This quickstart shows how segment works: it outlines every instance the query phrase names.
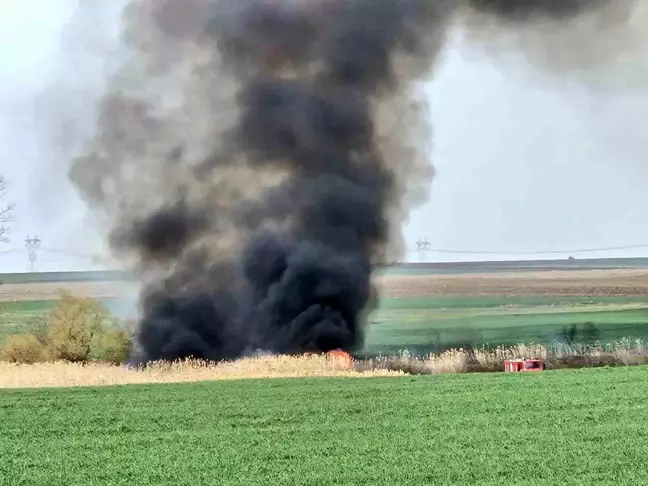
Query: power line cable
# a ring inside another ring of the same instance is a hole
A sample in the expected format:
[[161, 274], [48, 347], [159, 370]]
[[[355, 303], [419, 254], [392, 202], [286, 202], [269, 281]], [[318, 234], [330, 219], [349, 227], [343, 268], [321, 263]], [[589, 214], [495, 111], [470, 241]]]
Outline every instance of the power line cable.
[[[648, 244], [642, 244], [638, 245], [635, 245], [608, 247], [590, 248], [559, 250], [552, 250], [520, 251], [501, 251], [479, 250], [455, 250], [435, 248], [426, 248], [425, 251], [429, 252], [459, 254], [475, 254], [498, 255], [531, 255], [554, 254], [588, 253], [594, 252], [611, 251], [648, 248]], [[412, 253], [419, 250], [412, 250], [407, 253]]]

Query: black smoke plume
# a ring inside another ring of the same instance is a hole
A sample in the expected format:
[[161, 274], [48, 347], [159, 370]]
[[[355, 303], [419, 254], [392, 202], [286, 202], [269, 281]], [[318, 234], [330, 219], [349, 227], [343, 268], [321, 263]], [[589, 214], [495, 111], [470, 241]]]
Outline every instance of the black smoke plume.
[[608, 0], [530, 0], [526, 1], [522, 0], [468, 0], [468, 4], [476, 11], [494, 14], [500, 19], [517, 20], [523, 21], [531, 19], [535, 20], [539, 17], [563, 19], [561, 18], [569, 18], [594, 9], [598, 9], [612, 2]]
[[325, 352], [336, 348], [352, 351], [362, 346], [364, 317], [376, 300], [371, 278], [374, 265], [388, 263], [399, 252], [401, 224], [410, 206], [427, 190], [432, 171], [420, 148], [428, 135], [424, 107], [416, 96], [416, 84], [429, 76], [448, 29], [460, 11], [474, 11], [513, 23], [548, 17], [561, 21], [607, 2], [529, 0], [142, 0], [130, 3], [124, 13], [124, 41], [130, 58], [101, 102], [96, 135], [73, 165], [71, 177], [85, 198], [111, 223], [110, 240], [115, 251], [127, 258], [135, 254], [143, 285], [136, 357], [139, 361], [193, 357], [219, 360], [261, 351], [281, 353]]

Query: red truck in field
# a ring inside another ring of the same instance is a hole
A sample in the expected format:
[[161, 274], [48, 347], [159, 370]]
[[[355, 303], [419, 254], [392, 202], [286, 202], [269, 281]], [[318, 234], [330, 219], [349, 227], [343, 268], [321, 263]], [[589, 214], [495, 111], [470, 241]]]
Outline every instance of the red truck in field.
[[505, 372], [535, 372], [542, 371], [546, 368], [543, 360], [539, 359], [515, 359], [511, 360], [505, 360]]

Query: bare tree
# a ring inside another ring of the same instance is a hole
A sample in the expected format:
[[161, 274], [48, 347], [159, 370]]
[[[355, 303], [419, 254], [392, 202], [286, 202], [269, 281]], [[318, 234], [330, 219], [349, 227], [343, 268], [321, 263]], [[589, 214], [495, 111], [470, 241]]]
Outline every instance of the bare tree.
[[5, 198], [7, 190], [7, 182], [5, 178], [0, 174], [0, 242], [8, 242], [8, 236], [9, 230], [8, 223], [10, 222], [14, 206], [8, 203], [4, 203]]

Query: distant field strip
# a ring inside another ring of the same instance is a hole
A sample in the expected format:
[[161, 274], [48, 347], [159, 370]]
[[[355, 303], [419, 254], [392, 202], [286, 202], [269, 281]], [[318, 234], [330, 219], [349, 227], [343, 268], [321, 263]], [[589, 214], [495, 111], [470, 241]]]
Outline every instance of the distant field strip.
[[125, 280], [132, 279], [132, 276], [126, 272], [116, 271], [74, 271], [72, 272], [45, 272], [0, 274], [0, 282], [7, 284], [41, 283], [48, 282], [62, 283], [75, 282], [110, 281]]
[[[377, 268], [376, 273], [382, 275], [398, 276], [415, 275], [442, 275], [515, 272], [529, 272], [565, 270], [576, 271], [634, 269], [648, 268], [648, 258], [606, 258], [608, 259], [548, 260], [461, 262], [427, 263], [398, 263], [385, 268]], [[99, 271], [40, 272], [26, 273], [10, 273], [0, 274], [0, 282], [7, 284], [12, 283], [102, 281], [133, 280], [133, 275], [128, 272], [117, 270]]]
[[550, 296], [505, 296], [438, 296], [382, 298], [379, 304], [379, 310], [420, 309], [424, 310], [433, 309], [462, 309], [485, 308], [510, 308], [539, 307], [543, 306], [563, 308], [608, 305], [648, 305], [648, 295], [642, 296], [562, 296], [558, 295]]
[[393, 378], [296, 379], [64, 389], [3, 390], [0, 394], [0, 485], [48, 486], [58, 484], [121, 485], [125, 486], [218, 484], [227, 485], [319, 485], [324, 484], [371, 485], [472, 484], [506, 485], [529, 484], [648, 484], [648, 428], [647, 413], [648, 367], [549, 372], [529, 375], [483, 374]]
[[578, 326], [579, 332], [576, 337], [580, 343], [583, 339], [610, 342], [626, 337], [648, 339], [648, 298], [642, 296], [622, 297], [567, 297], [563, 296], [469, 297], [433, 297], [426, 298], [383, 298], [378, 310], [371, 314], [367, 331], [366, 348], [367, 352], [393, 353], [405, 348], [417, 352], [438, 351], [452, 347], [489, 346], [511, 345], [523, 342], [529, 343], [534, 342], [549, 345], [563, 338], [562, 333], [572, 326]]
[[[561, 340], [570, 327], [578, 326], [577, 340], [611, 342], [625, 337], [648, 339], [648, 269], [535, 271], [481, 274], [396, 276], [379, 277], [375, 280], [382, 291], [379, 308], [370, 314], [364, 353], [392, 353], [407, 348], [417, 353], [442, 350], [454, 347], [493, 346], [535, 342], [548, 345]], [[124, 318], [136, 316], [137, 287], [133, 282], [93, 282], [0, 284], [0, 342], [10, 333], [19, 332], [36, 317], [51, 307], [60, 286], [76, 295], [99, 298], [117, 315]]]
[[648, 296], [648, 270], [644, 269], [620, 270], [556, 271], [538, 271], [534, 272], [450, 275], [426, 275], [388, 276], [377, 279], [377, 284], [385, 297], [473, 296], [603, 296]]
[[[433, 296], [426, 298], [383, 298], [378, 309], [369, 316], [365, 351], [369, 353], [397, 352], [405, 348], [418, 352], [438, 351], [452, 347], [488, 345], [492, 346], [535, 342], [550, 345], [565, 328], [573, 325], [582, 326], [588, 322], [594, 333], [587, 338], [608, 342], [627, 337], [648, 339], [648, 296], [605, 296], [587, 297], [553, 296], [513, 296], [443, 297]], [[55, 301], [19, 301], [15, 302], [0, 302], [0, 343], [7, 334], [20, 332], [37, 317], [51, 308]], [[103, 299], [108, 308], [117, 315], [124, 316], [134, 315], [136, 308], [135, 300]]]
[[[375, 281], [383, 297], [411, 298], [444, 297], [460, 296], [464, 297], [495, 296], [512, 297], [537, 296], [601, 296], [648, 296], [648, 269], [623, 269], [621, 270], [586, 270], [534, 271], [481, 274], [423, 274], [404, 276], [376, 276]], [[9, 280], [0, 285], [0, 301], [55, 299], [61, 287], [76, 295], [100, 298], [118, 298], [131, 297], [137, 294], [137, 283], [132, 281], [102, 280], [84, 281], [48, 281], [22, 282]]]

